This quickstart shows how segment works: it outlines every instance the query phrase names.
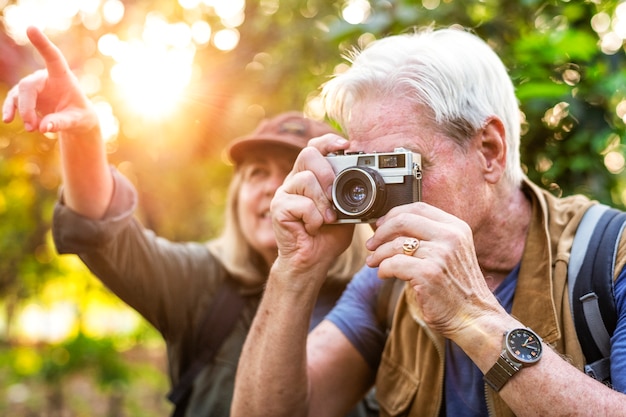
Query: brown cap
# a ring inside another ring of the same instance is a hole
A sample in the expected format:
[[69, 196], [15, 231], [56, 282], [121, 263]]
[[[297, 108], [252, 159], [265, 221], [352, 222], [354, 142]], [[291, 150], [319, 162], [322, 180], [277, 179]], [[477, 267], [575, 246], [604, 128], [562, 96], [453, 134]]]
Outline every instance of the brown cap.
[[306, 147], [309, 139], [329, 133], [339, 134], [338, 132], [325, 123], [306, 118], [302, 113], [295, 111], [282, 113], [270, 119], [266, 119], [262, 120], [256, 129], [251, 134], [235, 139], [228, 148], [228, 154], [231, 160], [236, 164], [240, 164], [246, 155], [252, 148], [262, 146], [277, 146], [291, 148], [298, 151]]

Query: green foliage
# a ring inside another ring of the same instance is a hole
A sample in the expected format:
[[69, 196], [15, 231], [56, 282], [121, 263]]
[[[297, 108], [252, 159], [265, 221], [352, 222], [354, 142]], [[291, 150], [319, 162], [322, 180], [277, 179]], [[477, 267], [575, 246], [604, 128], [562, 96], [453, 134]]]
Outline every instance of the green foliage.
[[105, 387], [124, 385], [128, 383], [129, 378], [127, 365], [122, 362], [112, 339], [108, 338], [102, 339], [96, 339], [85, 336], [82, 332], [76, 337], [57, 345], [49, 346], [44, 353], [41, 374], [45, 381], [52, 384], [57, 383], [68, 374], [90, 370], [95, 371], [99, 384]]
[[[155, 348], [143, 347], [135, 353], [122, 352], [115, 338], [98, 339], [80, 335], [59, 345], [20, 346], [9, 349], [0, 349], [0, 380], [3, 384], [0, 388], [0, 414], [13, 416], [44, 415], [63, 415], [69, 408], [75, 416], [92, 416], [96, 415], [141, 417], [168, 414], [170, 409], [163, 394], [167, 389], [166, 378], [161, 369], [147, 359]], [[125, 412], [119, 410], [123, 402]]]

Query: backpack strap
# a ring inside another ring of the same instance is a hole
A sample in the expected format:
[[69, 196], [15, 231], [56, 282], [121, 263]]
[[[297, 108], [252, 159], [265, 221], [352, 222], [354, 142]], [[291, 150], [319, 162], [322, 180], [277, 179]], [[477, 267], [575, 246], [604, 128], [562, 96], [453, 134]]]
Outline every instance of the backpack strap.
[[594, 205], [587, 210], [578, 228], [571, 251], [568, 269], [568, 283], [573, 317], [577, 334], [586, 361], [585, 372], [599, 381], [610, 383], [610, 338], [616, 326], [617, 316], [613, 291], [615, 256], [626, 219], [626, 213], [601, 205]]
[[227, 336], [231, 333], [245, 303], [245, 298], [240, 294], [236, 285], [232, 280], [226, 279], [217, 292], [201, 324], [200, 329], [194, 348], [194, 360], [188, 368], [182, 373], [178, 383], [168, 393], [167, 397], [175, 406], [172, 416], [177, 417], [184, 415], [191, 393], [194, 381], [207, 364], [217, 352]]

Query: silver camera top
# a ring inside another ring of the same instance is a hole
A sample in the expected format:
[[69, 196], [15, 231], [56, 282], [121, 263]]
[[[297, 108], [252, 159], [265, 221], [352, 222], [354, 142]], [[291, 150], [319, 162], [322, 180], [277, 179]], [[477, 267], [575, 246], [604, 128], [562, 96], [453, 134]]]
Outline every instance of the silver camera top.
[[[404, 148], [395, 148], [393, 152], [384, 152], [380, 153], [376, 152], [367, 154], [361, 151], [335, 154], [333, 153], [327, 155], [334, 171], [337, 174], [347, 168], [356, 167], [368, 167], [379, 171], [380, 175], [386, 178], [385, 183], [402, 182], [405, 175], [412, 175], [417, 179], [421, 179], [421, 155], [410, 151]], [[392, 179], [397, 176], [396, 180]]]

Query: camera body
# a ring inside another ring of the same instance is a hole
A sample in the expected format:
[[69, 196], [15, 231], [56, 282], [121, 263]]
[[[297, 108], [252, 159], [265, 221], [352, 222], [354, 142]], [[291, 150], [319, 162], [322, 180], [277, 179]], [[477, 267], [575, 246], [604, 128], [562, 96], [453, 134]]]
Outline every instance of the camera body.
[[332, 188], [332, 198], [337, 214], [337, 223], [371, 223], [389, 211], [393, 207], [414, 202], [421, 200], [421, 180], [422, 176], [421, 161], [421, 155], [402, 148], [396, 148], [393, 152], [368, 154], [361, 152], [353, 152], [342, 154], [330, 154], [326, 156], [336, 175]]

